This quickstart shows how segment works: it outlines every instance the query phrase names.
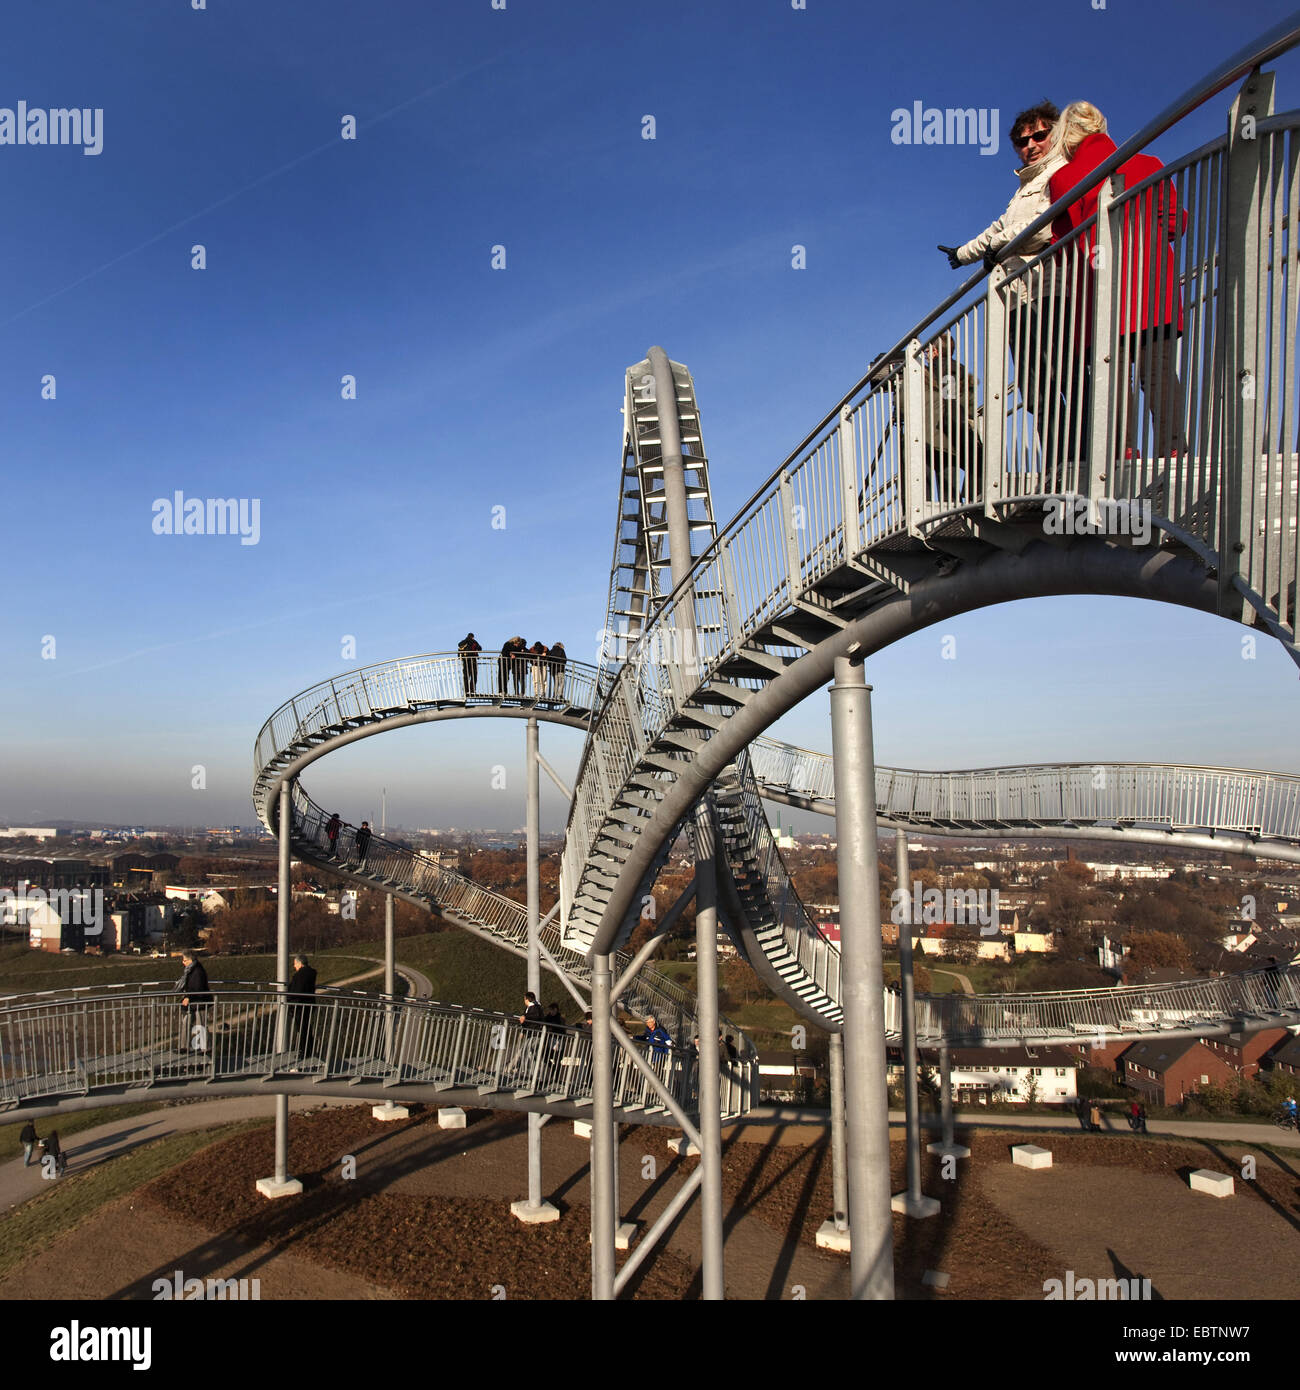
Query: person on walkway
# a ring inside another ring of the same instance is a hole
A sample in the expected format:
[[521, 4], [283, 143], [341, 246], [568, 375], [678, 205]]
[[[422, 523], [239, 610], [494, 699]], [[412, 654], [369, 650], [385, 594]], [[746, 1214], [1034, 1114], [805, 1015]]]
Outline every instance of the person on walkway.
[[[1120, 217], [1120, 279], [1117, 312], [1120, 355], [1115, 365], [1121, 381], [1129, 381], [1130, 366], [1135, 363], [1146, 412], [1153, 424], [1156, 457], [1168, 460], [1187, 450], [1182, 426], [1184, 397], [1177, 371], [1177, 340], [1184, 327], [1174, 243], [1187, 222], [1171, 180], [1151, 184], [1139, 197], [1125, 199]], [[1048, 154], [1066, 160], [1050, 177], [1049, 194], [1053, 203], [1084, 182], [1118, 148], [1109, 136], [1104, 115], [1093, 104], [1080, 100], [1066, 106], [1053, 132]], [[1060, 242], [1096, 213], [1100, 194], [1099, 184], [1072, 203], [1053, 223], [1053, 242]], [[1075, 243], [1076, 285], [1091, 305], [1091, 278], [1110, 269], [1092, 267], [1096, 225], [1085, 230]], [[1164, 167], [1157, 158], [1139, 153], [1120, 165], [1116, 173], [1129, 190]], [[1138, 436], [1137, 396], [1129, 383], [1127, 421], [1120, 446], [1128, 457], [1136, 457]], [[1076, 323], [1086, 355], [1090, 352], [1093, 328], [1088, 312], [1080, 311]], [[1110, 333], [1109, 323], [1100, 331]]]
[[354, 843], [357, 855], [357, 869], [365, 868], [365, 863], [372, 836], [368, 821], [363, 820], [361, 825], [354, 834]]
[[1138, 1108], [1138, 1133], [1147, 1134], [1147, 1109], [1143, 1103], [1139, 1103]]
[[331, 815], [325, 826], [329, 847], [329, 858], [337, 859], [337, 839], [342, 826], [341, 816], [336, 812]]
[[312, 1028], [316, 998], [317, 973], [303, 954], [293, 956], [294, 972], [289, 982], [287, 991], [294, 1027], [295, 1044], [300, 1060], [310, 1053], [312, 1046]]
[[517, 694], [522, 692], [522, 672], [517, 657], [526, 647], [523, 637], [515, 636], [507, 639], [500, 651], [498, 665], [498, 677], [499, 693], [504, 697], [510, 693], [512, 680]]
[[1101, 1112], [1099, 1107], [1095, 1102], [1090, 1106], [1089, 1117], [1089, 1127], [1093, 1132], [1097, 1132], [1101, 1130]]
[[1300, 1128], [1300, 1107], [1298, 1107], [1294, 1096], [1288, 1096], [1283, 1104], [1283, 1108], [1287, 1113], [1290, 1121], [1293, 1127]]
[[1082, 1128], [1086, 1133], [1090, 1128], [1090, 1123], [1089, 1112], [1087, 1103], [1083, 1097], [1079, 1097], [1075, 1105], [1076, 1114]]
[[923, 351], [926, 411], [926, 497], [954, 506], [978, 500], [982, 492], [982, 443], [979, 430], [975, 377], [957, 361], [955, 344], [951, 333], [940, 334]]
[[552, 699], [560, 699], [563, 695], [565, 683], [565, 675], [567, 660], [567, 655], [563, 642], [556, 642], [550, 647], [548, 659], [550, 682], [550, 694]]
[[[1063, 339], [1055, 263], [1047, 261], [1025, 275], [1017, 274], [1051, 242], [1051, 228], [1043, 228], [1026, 241], [1004, 265], [1009, 277], [1007, 339], [1025, 409], [1034, 416], [1043, 456], [1054, 466], [1060, 462], [1069, 443], [1068, 421], [1062, 410], [1060, 358]], [[960, 247], [942, 247], [954, 269], [984, 261], [990, 269], [1005, 246], [1050, 208], [1049, 181], [1064, 162], [1062, 155], [1048, 156], [1048, 145], [1060, 113], [1054, 103], [1045, 100], [1018, 113], [1010, 127], [1011, 144], [1023, 162], [1015, 175], [1019, 184], [1005, 211], [982, 232]]]
[[646, 1030], [637, 1036], [637, 1040], [649, 1043], [648, 1054], [651, 1060], [661, 1064], [668, 1056], [673, 1041], [667, 1030], [660, 1025], [654, 1015], [648, 1015], [645, 1020]]
[[532, 668], [534, 698], [539, 699], [545, 698], [547, 693], [547, 665], [548, 649], [539, 640], [526, 650], [533, 657]]
[[30, 1166], [32, 1156], [35, 1149], [40, 1140], [33, 1123], [29, 1120], [25, 1125], [20, 1134], [20, 1139], [24, 1152], [24, 1167]]
[[1138, 1101], [1135, 1099], [1130, 1103], [1129, 1112], [1129, 1123], [1132, 1130], [1137, 1131], [1139, 1126], [1140, 1113], [1141, 1107]]
[[458, 644], [457, 649], [461, 659], [464, 692], [467, 698], [476, 694], [477, 670], [477, 655], [482, 649], [473, 632], [469, 632]]
[[41, 1143], [44, 1156], [54, 1160], [54, 1171], [56, 1177], [62, 1176], [66, 1170], [67, 1158], [61, 1148], [57, 1130], [53, 1130]]
[[512, 639], [513, 644], [511, 656], [511, 676], [512, 694], [522, 697], [526, 694], [527, 678], [527, 658], [528, 646], [524, 637], [518, 636]]
[[206, 1018], [207, 1008], [213, 998], [205, 968], [190, 950], [182, 952], [183, 972], [176, 988], [181, 992], [181, 1012], [183, 1023], [183, 1048], [205, 1055], [208, 1047]]

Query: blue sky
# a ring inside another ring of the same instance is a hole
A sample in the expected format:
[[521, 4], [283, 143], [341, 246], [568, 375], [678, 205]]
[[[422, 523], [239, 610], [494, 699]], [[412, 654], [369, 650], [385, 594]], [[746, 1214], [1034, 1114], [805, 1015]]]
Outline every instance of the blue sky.
[[[294, 692], [349, 666], [450, 647], [469, 627], [490, 647], [517, 631], [590, 660], [603, 615], [620, 458], [623, 371], [657, 343], [694, 372], [719, 517], [726, 521], [876, 355], [957, 284], [934, 244], [966, 240], [1001, 210], [1014, 185], [1005, 127], [1015, 110], [1042, 97], [1093, 99], [1121, 138], [1291, 8], [1164, 0], [1038, 5], [1027, 28], [964, 0], [879, 8], [851, 0], [674, 0], [649, 8], [597, 0], [348, 4], [328, 0], [66, 3], [9, 0], [0, 105], [102, 107], [103, 151], [0, 145], [7, 213], [0, 221], [0, 386], [9, 567], [0, 624], [5, 662], [0, 817], [21, 823], [70, 816], [124, 822], [249, 823], [251, 744], [266, 714]], [[1009, 605], [946, 623], [959, 659], [941, 660], [939, 629], [910, 638], [872, 661], [878, 760], [927, 768], [1102, 757], [1297, 769], [1297, 670], [1274, 644], [1243, 661], [1240, 627], [1150, 603], [1074, 598]], [[353, 821], [374, 811], [382, 785], [395, 823], [515, 826], [522, 821], [522, 782], [491, 791], [491, 767], [522, 764], [522, 728], [483, 720], [368, 740], [314, 768], [306, 785]], [[890, 111], [914, 103], [999, 108], [999, 150], [892, 145]], [[175, 493], [260, 499], [260, 541], [154, 535], [152, 503]], [[1173, 158], [1223, 129], [1224, 95], [1152, 149]], [[830, 744], [824, 694], [783, 720], [779, 732], [816, 747]], [[543, 730], [543, 748], [570, 775], [581, 745], [576, 732]], [[1300, 59], [1277, 62], [1282, 109], [1300, 95]], [[562, 823], [560, 799], [544, 793], [544, 821]], [[807, 247], [807, 270], [790, 269], [793, 244]], [[342, 375], [356, 376], [357, 399], [340, 399]], [[207, 269], [191, 269], [193, 244], [206, 247]]]

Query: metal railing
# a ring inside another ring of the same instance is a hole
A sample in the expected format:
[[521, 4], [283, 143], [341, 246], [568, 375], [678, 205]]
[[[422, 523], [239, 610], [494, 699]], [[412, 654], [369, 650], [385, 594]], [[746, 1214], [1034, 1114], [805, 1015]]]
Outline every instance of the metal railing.
[[[291, 793], [292, 818], [291, 843], [311, 861], [365, 878], [382, 890], [399, 892], [422, 901], [443, 914], [484, 929], [498, 945], [505, 945], [519, 955], [526, 955], [528, 940], [527, 906], [445, 868], [426, 855], [374, 835], [363, 857], [357, 851], [353, 826], [340, 831], [333, 856], [326, 828], [329, 818], [296, 780]], [[642, 966], [625, 995], [627, 1011], [643, 1019], [651, 1014], [667, 1025], [674, 1039], [692, 1038], [696, 1029], [696, 998], [689, 990], [647, 964]], [[591, 968], [562, 944], [558, 926], [549, 921], [540, 927], [539, 942], [565, 974], [577, 984], [590, 989]], [[741, 1029], [724, 1017], [720, 1023], [737, 1036], [746, 1063], [754, 1059], [753, 1045]], [[624, 952], [614, 952], [610, 964], [619, 976], [631, 965], [632, 957]]]
[[[595, 934], [606, 892], [588, 866], [615, 802], [661, 737], [722, 666], [836, 569], [886, 539], [924, 537], [967, 512], [999, 517], [1010, 508], [1039, 507], [1045, 535], [1055, 519], [1108, 516], [1173, 536], [1219, 569], [1221, 613], [1257, 617], [1296, 655], [1293, 590], [1300, 557], [1293, 444], [1296, 302], [1289, 237], [1300, 189], [1295, 150], [1300, 113], [1261, 121], [1257, 141], [1218, 140], [1125, 190], [1103, 185], [1107, 164], [1070, 195], [1077, 200], [1097, 189], [1098, 211], [1012, 276], [1000, 268], [979, 288], [977, 277], [936, 311], [850, 393], [740, 512], [655, 613], [601, 708], [586, 746], [571, 809], [561, 880], [564, 937], [582, 948]], [[680, 634], [694, 629], [696, 590], [724, 594], [719, 620], [700, 627], [691, 651], [679, 651]], [[1036, 350], [1045, 364], [1031, 385], [1024, 366]], [[979, 297], [945, 318], [948, 309], [972, 289]], [[1136, 152], [1130, 141], [1108, 165]], [[918, 334], [939, 322], [924, 345]], [[1231, 380], [1231, 411], [1222, 404]]]
[[[587, 1031], [522, 1025], [514, 1018], [462, 1007], [349, 992], [320, 992], [311, 1004], [295, 1002], [267, 986], [214, 984], [211, 1003], [182, 1009], [174, 984], [138, 984], [119, 990], [72, 990], [0, 1000], [0, 1106], [189, 1082], [269, 1081], [291, 1075], [368, 1087], [478, 1088], [490, 1107], [493, 1091], [540, 1098], [543, 1107], [557, 1102], [582, 1104], [592, 1099], [591, 1037]], [[649, 1049], [643, 1052], [653, 1071], [683, 1109], [698, 1113], [697, 1073], [689, 1049]], [[669, 1117], [644, 1077], [620, 1048], [615, 1057], [615, 1105], [651, 1122]], [[741, 1063], [726, 1069], [720, 1086], [724, 1116], [749, 1108], [753, 1068]], [[288, 1048], [276, 1049], [277, 1022], [286, 1013]]]
[[426, 654], [367, 666], [340, 674], [298, 693], [272, 713], [259, 731], [254, 748], [254, 800], [263, 822], [268, 823], [268, 805], [278, 768], [289, 755], [326, 736], [402, 714], [449, 705], [486, 706], [528, 706], [589, 712], [599, 706], [599, 672], [592, 665], [568, 660], [564, 665], [523, 652], [509, 659], [480, 651], [476, 656], [457, 653]]
[[[1168, 831], [1235, 832], [1263, 842], [1274, 840], [1300, 846], [1300, 775], [1198, 766], [1131, 763], [1068, 763], [942, 772], [876, 766], [876, 813], [884, 823], [932, 824], [971, 830], [1013, 827], [1038, 828], [1059, 824], [1157, 827]], [[831, 755], [761, 737], [749, 746], [751, 764], [761, 788], [833, 807], [835, 796]]]

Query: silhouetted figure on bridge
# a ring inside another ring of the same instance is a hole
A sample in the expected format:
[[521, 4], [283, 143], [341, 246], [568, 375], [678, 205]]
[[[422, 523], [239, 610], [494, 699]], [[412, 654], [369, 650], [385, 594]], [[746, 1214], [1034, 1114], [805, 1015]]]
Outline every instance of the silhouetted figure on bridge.
[[312, 1045], [312, 1028], [316, 998], [317, 973], [304, 955], [298, 954], [293, 957], [295, 970], [288, 984], [287, 992], [290, 1003], [294, 1026], [295, 1042], [300, 1061], [310, 1052]]
[[337, 839], [342, 826], [341, 816], [336, 812], [330, 816], [325, 828], [329, 845], [329, 853], [331, 858], [337, 858]]
[[357, 865], [359, 869], [364, 868], [372, 836], [368, 821], [363, 821], [361, 826], [357, 829], [354, 835], [354, 844], [357, 856]]
[[461, 657], [464, 693], [468, 697], [476, 694], [477, 672], [477, 654], [483, 649], [470, 631], [458, 644], [457, 650]]
[[550, 694], [553, 699], [559, 699], [563, 696], [567, 659], [567, 655], [563, 642], [556, 642], [550, 647], [548, 659], [550, 682]]
[[547, 693], [547, 665], [548, 649], [539, 640], [526, 650], [533, 658], [532, 666], [533, 688], [534, 698], [539, 699], [545, 698]]
[[205, 968], [189, 950], [182, 952], [183, 972], [176, 987], [181, 993], [181, 1011], [183, 1026], [183, 1048], [202, 1054], [206, 1053], [208, 1044], [206, 1021], [207, 1008], [213, 998]]
[[512, 682], [516, 694], [522, 694], [525, 674], [522, 654], [525, 650], [526, 642], [521, 636], [514, 636], [507, 640], [500, 651], [498, 672], [499, 678], [499, 693], [504, 697], [509, 694]]

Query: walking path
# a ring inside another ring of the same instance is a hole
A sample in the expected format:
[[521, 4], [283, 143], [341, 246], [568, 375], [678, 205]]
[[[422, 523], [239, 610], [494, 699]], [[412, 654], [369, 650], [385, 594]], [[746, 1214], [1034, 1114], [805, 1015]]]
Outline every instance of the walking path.
[[968, 976], [960, 972], [949, 969], [930, 966], [928, 968], [932, 975], [946, 975], [958, 980], [966, 995], [974, 995], [975, 991], [971, 981]]
[[[1267, 1144], [1300, 1149], [1300, 1135], [1294, 1130], [1282, 1130], [1271, 1123], [1148, 1119], [1147, 1134], [1171, 1137], [1198, 1138], [1249, 1144]], [[992, 1111], [960, 1112], [955, 1115], [956, 1127], [992, 1130], [1021, 1128], [1071, 1132], [1080, 1130], [1079, 1121], [1071, 1110], [1059, 1116], [1007, 1114], [1004, 1110]], [[736, 1124], [786, 1124], [829, 1125], [829, 1113], [824, 1109], [785, 1105], [757, 1106]], [[1102, 1105], [1102, 1131], [1127, 1136], [1131, 1134], [1125, 1112]], [[927, 1111], [921, 1117], [922, 1128], [937, 1130], [941, 1124], [938, 1115]], [[904, 1112], [891, 1110], [889, 1114], [890, 1125], [901, 1126], [906, 1122]]]

